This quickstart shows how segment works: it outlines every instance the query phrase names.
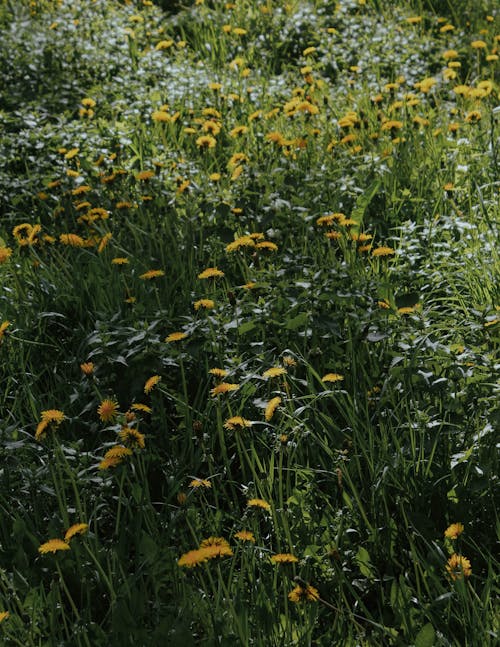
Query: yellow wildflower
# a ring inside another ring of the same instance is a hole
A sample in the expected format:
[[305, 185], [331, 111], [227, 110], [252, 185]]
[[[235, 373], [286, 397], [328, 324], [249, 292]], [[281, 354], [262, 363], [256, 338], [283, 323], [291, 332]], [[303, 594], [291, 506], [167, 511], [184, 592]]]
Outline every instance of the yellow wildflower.
[[165, 271], [156, 269], [151, 269], [140, 275], [139, 276], [140, 279], [145, 280], [150, 280], [154, 278], [160, 277], [165, 275]]
[[342, 381], [344, 378], [342, 375], [334, 373], [328, 373], [321, 378], [322, 382], [329, 382], [333, 383], [338, 381]]
[[318, 591], [314, 586], [308, 585], [305, 587], [298, 585], [288, 594], [289, 601], [296, 603], [300, 603], [305, 601], [309, 602], [313, 602], [318, 601], [320, 596]]
[[199, 280], [200, 279], [206, 279], [213, 278], [224, 277], [224, 272], [221, 272], [223, 271], [217, 269], [217, 267], [210, 267], [208, 268], [207, 268], [198, 275]]
[[170, 334], [165, 338], [165, 342], [168, 343], [179, 341], [180, 341], [188, 337], [188, 334], [184, 332], [174, 332]]
[[118, 403], [114, 400], [106, 398], [102, 401], [98, 407], [97, 412], [102, 422], [108, 422], [112, 421], [117, 417], [118, 413]]
[[45, 554], [50, 552], [55, 553], [58, 551], [70, 550], [70, 546], [65, 541], [55, 538], [57, 539], [51, 539], [38, 547], [38, 553]]
[[452, 580], [459, 580], [465, 577], [469, 577], [472, 572], [470, 561], [465, 557], [461, 555], [454, 553], [449, 559], [447, 563], [446, 568]]
[[254, 543], [255, 543], [255, 539], [254, 534], [250, 531], [244, 530], [242, 530], [235, 533], [234, 537], [243, 541]]
[[273, 367], [269, 369], [268, 369], [263, 373], [262, 377], [266, 379], [272, 378], [274, 377], [278, 377], [287, 373], [286, 369], [282, 367]]
[[262, 499], [258, 498], [253, 498], [247, 501], [247, 507], [256, 507], [269, 511], [271, 510], [271, 507], [269, 503]]
[[236, 428], [247, 428], [252, 426], [252, 422], [248, 420], [241, 416], [233, 416], [224, 422], [224, 427], [227, 429], [233, 430]]
[[73, 525], [67, 530], [65, 534], [64, 541], [68, 543], [74, 536], [79, 535], [85, 534], [87, 531], [89, 526], [85, 523], [79, 523]]
[[446, 538], [455, 539], [463, 532], [464, 528], [463, 524], [459, 522], [451, 524], [446, 530], [445, 529], [444, 535]]
[[214, 387], [210, 392], [211, 396], [214, 397], [218, 396], [219, 394], [223, 394], [240, 389], [238, 384], [222, 382]]
[[299, 561], [297, 557], [292, 554], [286, 553], [279, 553], [271, 556], [270, 561], [275, 564], [284, 564], [295, 563]]
[[158, 375], [154, 375], [148, 379], [145, 384], [144, 388], [144, 392], [145, 394], [149, 394], [153, 389], [160, 381], [162, 377]]
[[265, 411], [265, 420], [269, 422], [272, 418], [274, 414], [276, 409], [279, 405], [281, 403], [281, 399], [279, 396], [275, 396], [277, 397], [272, 398], [267, 404]]

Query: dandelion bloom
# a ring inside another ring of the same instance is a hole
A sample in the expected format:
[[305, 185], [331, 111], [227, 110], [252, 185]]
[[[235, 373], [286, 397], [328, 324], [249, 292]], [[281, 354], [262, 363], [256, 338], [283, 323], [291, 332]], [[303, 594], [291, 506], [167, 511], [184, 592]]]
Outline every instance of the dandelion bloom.
[[472, 572], [470, 561], [465, 557], [461, 555], [454, 553], [449, 559], [447, 563], [446, 568], [452, 580], [458, 580], [464, 577], [469, 577]]
[[310, 585], [305, 586], [305, 587], [298, 585], [287, 595], [290, 601], [295, 603], [308, 602], [314, 602], [319, 600], [319, 594], [318, 590], [314, 587]]
[[242, 530], [235, 533], [234, 537], [242, 541], [244, 541], [248, 542], [255, 543], [255, 539], [254, 534], [250, 531], [244, 530]]
[[342, 375], [334, 373], [329, 373], [325, 375], [321, 378], [322, 383], [323, 382], [329, 382], [333, 383], [338, 381], [342, 381], [344, 378]]
[[112, 457], [104, 458], [99, 464], [98, 469], [101, 470], [106, 470], [110, 468], [113, 468], [117, 466], [121, 463], [121, 459], [122, 458], [114, 456], [116, 457]]
[[269, 422], [272, 418], [276, 409], [279, 405], [281, 403], [281, 399], [279, 396], [275, 396], [277, 397], [272, 398], [267, 404], [265, 411], [265, 420]]
[[93, 363], [91, 362], [86, 362], [79, 365], [82, 372], [84, 375], [89, 376], [93, 374], [95, 368]]
[[6, 262], [10, 257], [12, 253], [12, 249], [4, 246], [0, 246], [0, 264], [2, 264]]
[[217, 141], [213, 136], [209, 135], [201, 135], [203, 136], [199, 136], [196, 140], [196, 144], [199, 148], [206, 149], [210, 149], [215, 147], [217, 143]]
[[198, 275], [198, 279], [204, 279], [224, 277], [224, 272], [220, 270], [216, 267], [210, 267], [208, 268], [207, 268]]
[[87, 531], [89, 526], [85, 523], [79, 523], [73, 525], [66, 531], [64, 539], [65, 542], [69, 542], [74, 536], [79, 535], [85, 534]]
[[377, 248], [372, 251], [372, 255], [373, 257], [377, 257], [390, 256], [395, 254], [395, 250], [392, 248], [386, 246], [382, 246]]
[[287, 356], [283, 356], [282, 360], [284, 365], [289, 366], [296, 366], [297, 362], [296, 361], [292, 356], [286, 355]]
[[72, 190], [72, 195], [75, 196], [90, 192], [92, 190], [91, 186], [87, 185], [81, 185]]
[[242, 236], [236, 239], [232, 242], [226, 245], [226, 252], [230, 253], [239, 249], [242, 247], [255, 247], [255, 243], [251, 236], [245, 235], [247, 236]]
[[267, 379], [275, 377], [278, 377], [287, 373], [286, 369], [282, 367], [273, 367], [271, 368], [266, 370], [262, 375], [263, 378]]
[[201, 309], [213, 309], [215, 306], [215, 302], [211, 299], [201, 299], [196, 301], [195, 301], [193, 305], [196, 312], [197, 311]]
[[145, 394], [149, 394], [152, 390], [160, 381], [162, 377], [158, 375], [154, 375], [147, 380], [144, 387], [144, 392]]
[[58, 551], [70, 550], [70, 546], [64, 541], [60, 539], [50, 539], [50, 540], [40, 545], [38, 549], [38, 553], [45, 554], [50, 552], [55, 553]]
[[171, 39], [167, 39], [169, 40], [162, 40], [157, 43], [155, 47], [156, 50], [164, 50], [170, 48], [174, 43], [175, 42]]
[[224, 369], [216, 367], [209, 370], [209, 373], [220, 379], [224, 378], [228, 373], [228, 371]]
[[75, 147], [66, 152], [65, 151], [64, 157], [66, 160], [70, 160], [74, 158], [79, 152], [79, 148]]
[[237, 428], [247, 428], [252, 426], [252, 422], [246, 419], [241, 416], [233, 416], [227, 420], [224, 424], [224, 428], [228, 429], [233, 430]]
[[150, 170], [143, 170], [145, 171], [141, 171], [136, 174], [136, 179], [140, 181], [146, 181], [154, 177], [155, 173], [154, 171]]
[[117, 265], [124, 265], [129, 263], [129, 259], [125, 257], [116, 257], [111, 260], [111, 262], [112, 264]]
[[255, 247], [257, 248], [255, 249], [264, 249], [270, 251], [276, 251], [278, 250], [278, 246], [274, 243], [270, 241], [263, 241], [256, 243]]
[[10, 614], [8, 611], [3, 611], [1, 612], [0, 613], [0, 624], [5, 620], [9, 618]]
[[123, 426], [118, 435], [118, 436], [125, 446], [136, 447], [140, 449], [144, 449], [145, 445], [145, 436], [136, 429], [128, 426]]
[[61, 234], [59, 238], [60, 242], [65, 245], [75, 247], [84, 247], [85, 243], [84, 239], [80, 236], [76, 234], [72, 233], [66, 234]]
[[222, 382], [214, 387], [210, 392], [211, 396], [214, 397], [218, 396], [220, 394], [226, 393], [237, 390], [240, 386], [238, 384]]
[[475, 49], [485, 49], [487, 46], [486, 42], [485, 42], [482, 40], [477, 40], [472, 42], [471, 43], [471, 47]]
[[152, 269], [147, 271], [139, 276], [140, 279], [145, 280], [150, 280], [157, 277], [164, 276], [165, 272], [162, 270], [156, 270]]
[[151, 413], [152, 409], [148, 406], [144, 404], [140, 403], [134, 403], [131, 405], [131, 409], [144, 412], [147, 413]]
[[115, 400], [109, 399], [104, 399], [99, 406], [97, 411], [101, 421], [106, 422], [113, 421], [118, 414], [118, 404]]
[[202, 479], [196, 478], [192, 480], [191, 480], [189, 484], [189, 487], [194, 488], [211, 488], [212, 486], [210, 481], [206, 479]]
[[131, 449], [121, 445], [116, 445], [108, 450], [104, 455], [104, 459], [117, 459], [121, 460], [126, 457], [132, 455], [132, 451]]
[[209, 556], [208, 551], [201, 549], [196, 549], [187, 552], [180, 557], [178, 561], [178, 565], [182, 567], [184, 566], [190, 568], [192, 568], [209, 560]]
[[0, 342], [2, 341], [6, 330], [10, 325], [10, 322], [8, 321], [3, 321], [0, 325]]
[[269, 511], [271, 510], [271, 507], [269, 503], [262, 499], [258, 498], [254, 498], [247, 501], [247, 507], [256, 507]]
[[292, 554], [286, 553], [280, 553], [275, 555], [271, 556], [270, 561], [276, 564], [282, 564], [295, 563], [299, 561], [297, 557]]
[[41, 412], [41, 417], [42, 421], [51, 422], [59, 424], [65, 419], [65, 414], [61, 410], [52, 409], [46, 410]]
[[184, 339], [188, 337], [187, 333], [183, 332], [172, 332], [165, 338], [165, 342], [169, 343], [179, 341]]
[[451, 524], [446, 530], [445, 529], [444, 535], [446, 538], [455, 539], [463, 532], [464, 528], [463, 524], [459, 522]]
[[84, 107], [88, 108], [92, 108], [96, 106], [96, 101], [93, 99], [89, 97], [86, 97], [81, 100], [81, 103]]

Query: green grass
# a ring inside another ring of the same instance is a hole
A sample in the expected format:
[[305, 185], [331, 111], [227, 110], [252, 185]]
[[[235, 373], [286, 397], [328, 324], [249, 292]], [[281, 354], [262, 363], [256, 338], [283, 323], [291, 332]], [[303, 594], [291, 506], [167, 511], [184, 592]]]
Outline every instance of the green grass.
[[[498, 17], [493, 3], [341, 1], [155, 3], [145, 2], [22, 2], [1, 4], [0, 185], [0, 385], [0, 630], [5, 646], [196, 645], [300, 646], [317, 645], [472, 646], [498, 643], [498, 320]], [[83, 523], [66, 550], [44, 553], [38, 548]], [[472, 568], [452, 578], [446, 568], [453, 554], [464, 556]], [[63, 412], [63, 422], [42, 423], [52, 409]], [[108, 418], [97, 410], [106, 399], [116, 403]], [[297, 561], [273, 564], [275, 554], [292, 554]], [[455, 522], [464, 525], [456, 539], [444, 535]], [[206, 268], [219, 268], [219, 278], [198, 278]], [[221, 382], [238, 386], [217, 396]], [[220, 548], [199, 548], [210, 537]]]

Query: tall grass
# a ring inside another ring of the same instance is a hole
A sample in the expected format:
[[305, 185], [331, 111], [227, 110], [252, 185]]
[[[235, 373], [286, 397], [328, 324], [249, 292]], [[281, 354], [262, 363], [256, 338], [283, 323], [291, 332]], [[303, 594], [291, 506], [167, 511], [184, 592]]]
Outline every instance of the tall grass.
[[61, 2], [3, 3], [0, 59], [8, 91], [1, 99], [0, 241], [1, 467], [0, 631], [4, 645], [405, 645], [495, 645], [498, 639], [497, 481], [498, 209], [497, 17], [492, 4], [462, 12], [458, 4], [339, 2], [189, 3], [159, 7], [149, 2]]

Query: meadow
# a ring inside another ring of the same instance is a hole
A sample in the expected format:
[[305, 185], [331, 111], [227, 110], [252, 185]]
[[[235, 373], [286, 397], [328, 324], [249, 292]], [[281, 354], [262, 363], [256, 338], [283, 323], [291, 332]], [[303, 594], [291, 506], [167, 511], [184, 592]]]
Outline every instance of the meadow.
[[7, 647], [195, 646], [316, 647], [485, 647], [499, 644], [498, 482], [500, 266], [498, 255], [500, 127], [499, 77], [500, 25], [497, 2], [486, 0], [258, 0], [157, 0], [2, 0], [0, 10], [0, 645]]

